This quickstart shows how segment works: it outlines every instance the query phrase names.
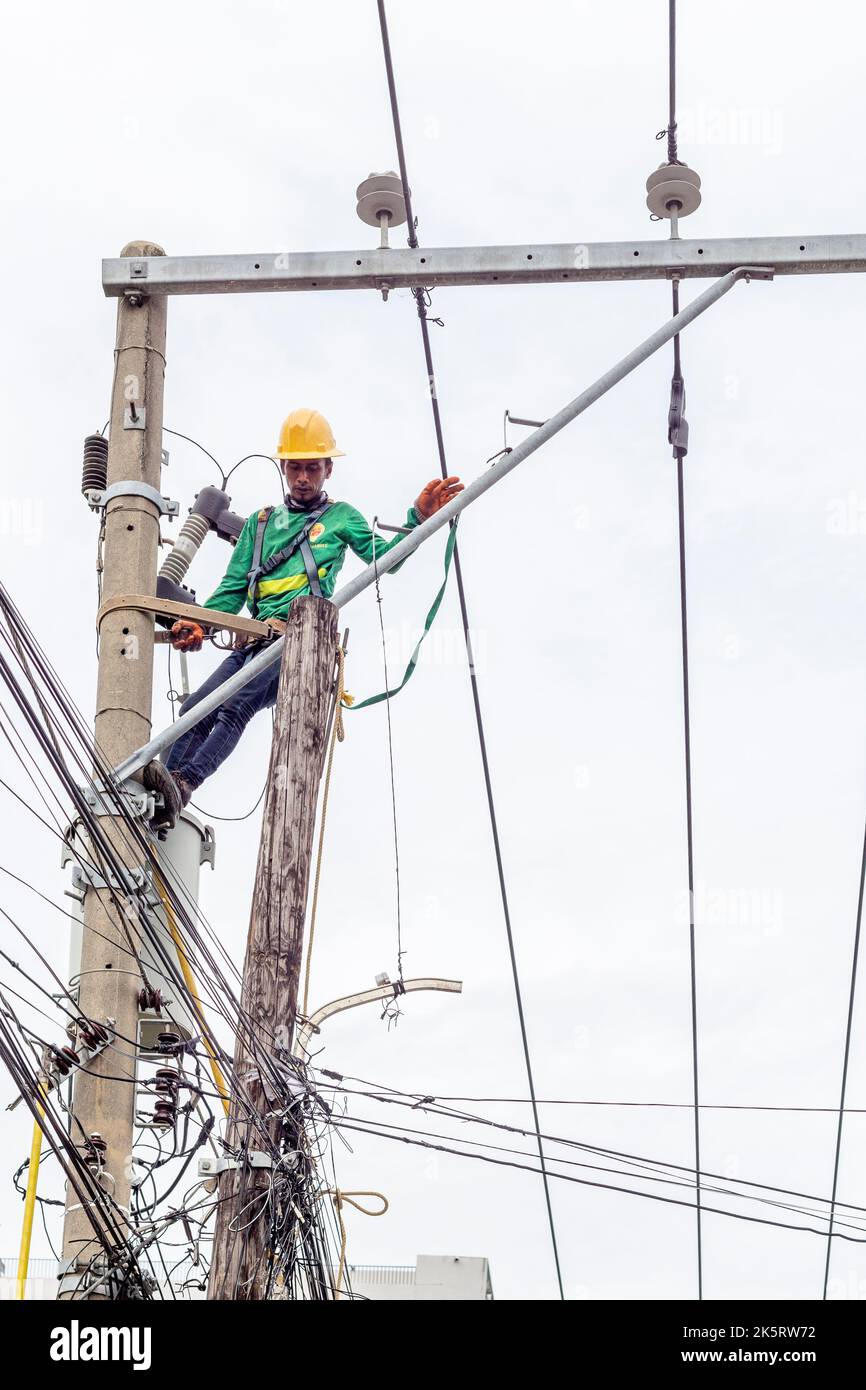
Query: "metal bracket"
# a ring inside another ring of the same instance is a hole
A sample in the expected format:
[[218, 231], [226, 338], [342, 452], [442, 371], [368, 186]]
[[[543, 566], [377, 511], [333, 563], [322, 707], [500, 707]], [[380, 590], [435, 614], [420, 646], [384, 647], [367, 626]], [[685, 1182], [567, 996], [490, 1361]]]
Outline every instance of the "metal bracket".
[[668, 418], [668, 441], [672, 446], [675, 459], [684, 457], [688, 451], [689, 426], [685, 416], [686, 398], [683, 378], [675, 376], [672, 380], [671, 387], [671, 395]]
[[198, 1175], [200, 1179], [216, 1178], [222, 1172], [240, 1168], [266, 1169], [274, 1166], [271, 1156], [259, 1151], [248, 1151], [243, 1161], [225, 1156], [202, 1155], [198, 1162]]
[[204, 832], [200, 849], [200, 865], [207, 863], [214, 869], [215, 867], [215, 834], [214, 829], [211, 825], [207, 824], [203, 826]]
[[130, 900], [137, 899], [139, 893], [144, 889], [146, 906], [156, 906], [160, 900], [154, 886], [150, 869], [144, 865], [125, 871], [126, 881], [120, 880], [112, 873], [107, 878], [94, 869], [76, 862], [73, 867], [72, 876], [73, 890], [84, 893], [89, 889], [112, 889], [122, 894]]
[[83, 1069], [91, 1061], [115, 1041], [116, 1018], [112, 1017], [106, 1017], [103, 1022], [109, 1036], [103, 1041], [99, 1042], [92, 1049], [82, 1042], [80, 1038], [80, 1029], [77, 1039], [77, 1049], [82, 1059], [80, 1065]]
[[[137, 496], [149, 501], [158, 507], [161, 515], [175, 516], [179, 515], [179, 502], [166, 498], [155, 488], [145, 483], [131, 480], [123, 480], [113, 484], [103, 492], [92, 491], [87, 494], [89, 505], [94, 509], [105, 508], [110, 500], [122, 496]], [[143, 419], [143, 411], [139, 415]]]
[[[90, 1047], [82, 1040], [80, 1027], [76, 1026], [74, 1033], [70, 1038], [79, 1058], [76, 1070], [83, 1070], [96, 1057], [114, 1043], [116, 1035], [116, 1018], [106, 1016], [103, 1025], [106, 1031], [106, 1036], [104, 1040], [98, 1041], [94, 1047]], [[56, 1063], [51, 1063], [50, 1058], [49, 1063], [45, 1064], [45, 1072], [49, 1090], [63, 1080], [63, 1076], [57, 1071]]]
[[[113, 1302], [118, 1299], [123, 1282], [119, 1270], [105, 1268], [102, 1262], [97, 1266], [78, 1265], [73, 1260], [61, 1263], [59, 1275], [58, 1297], [62, 1298], [65, 1293], [77, 1295], [79, 1299], [90, 1299], [97, 1296]], [[156, 1284], [152, 1277], [144, 1271], [140, 1271], [141, 1284], [150, 1291], [156, 1290]], [[125, 1296], [131, 1299], [142, 1296], [136, 1294], [133, 1289], [128, 1289]], [[83, 1282], [89, 1276], [91, 1283]]]
[[[126, 812], [149, 820], [154, 814], [155, 804], [154, 795], [133, 779], [127, 779], [122, 783], [120, 788], [123, 799], [127, 803]], [[125, 814], [107, 795], [104, 783], [97, 782], [83, 788], [85, 801], [99, 817], [119, 816]], [[116, 793], [118, 789], [116, 785], [111, 789]]]

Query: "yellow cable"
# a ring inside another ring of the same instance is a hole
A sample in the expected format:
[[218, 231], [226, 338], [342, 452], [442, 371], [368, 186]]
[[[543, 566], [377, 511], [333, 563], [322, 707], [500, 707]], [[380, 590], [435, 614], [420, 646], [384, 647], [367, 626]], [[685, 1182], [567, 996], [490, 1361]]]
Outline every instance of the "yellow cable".
[[197, 1005], [200, 1021], [202, 1025], [202, 1040], [209, 1059], [214, 1082], [221, 1099], [226, 1116], [229, 1114], [229, 1090], [224, 1078], [217, 1056], [207, 1036], [204, 1010], [193, 974], [183, 949], [182, 941], [178, 930], [173, 907], [166, 891], [162, 876], [157, 872], [154, 877], [165, 914], [168, 927], [177, 952], [187, 989]]
[[339, 645], [336, 652], [338, 667], [335, 712], [328, 754], [322, 801], [322, 806], [310, 919], [309, 935], [307, 945], [303, 1000], [301, 1014], [305, 1020], [308, 1016], [309, 990], [313, 941], [315, 929], [321, 868], [323, 855], [323, 844], [333, 758], [336, 742], [343, 742], [345, 735], [342, 713], [343, 705], [350, 706], [353, 702], [353, 697], [345, 692], [344, 685], [345, 653]]
[[[342, 1213], [343, 1204], [347, 1203], [366, 1215], [375, 1217], [382, 1216], [389, 1210], [389, 1202], [383, 1194], [373, 1191], [363, 1191], [345, 1192], [339, 1189], [328, 1189], [325, 1194], [333, 1197], [341, 1235], [341, 1247], [335, 1293], [335, 1301], [340, 1299], [342, 1281], [345, 1269], [345, 1258], [347, 1235]], [[375, 1197], [383, 1203], [381, 1211], [371, 1211], [353, 1199], [360, 1196]]]
[[42, 1130], [40, 1119], [44, 1112], [43, 1106], [38, 1106], [38, 1117], [34, 1122], [24, 1209], [24, 1214], [19, 1255], [16, 1295], [16, 1300], [24, 1300], [35, 1208], [42, 1139]]

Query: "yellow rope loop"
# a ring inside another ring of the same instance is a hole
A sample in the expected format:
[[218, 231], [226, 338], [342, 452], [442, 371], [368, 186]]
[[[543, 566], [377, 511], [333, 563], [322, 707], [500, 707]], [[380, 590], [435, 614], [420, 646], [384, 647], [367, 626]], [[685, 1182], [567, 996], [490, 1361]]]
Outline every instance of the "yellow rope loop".
[[[356, 1191], [348, 1192], [337, 1188], [325, 1190], [324, 1194], [333, 1197], [341, 1235], [341, 1245], [337, 1279], [335, 1289], [335, 1301], [340, 1299], [342, 1282], [345, 1270], [345, 1259], [347, 1235], [342, 1213], [344, 1204], [348, 1204], [364, 1214], [375, 1217], [383, 1216], [389, 1209], [389, 1201], [382, 1193], [375, 1191]], [[354, 1199], [358, 1197], [368, 1197], [377, 1198], [382, 1204], [381, 1210], [376, 1211], [370, 1210]]]
[[[334, 1188], [335, 1204], [341, 1206], [346, 1202], [362, 1213], [372, 1217], [377, 1217], [385, 1215], [389, 1209], [388, 1199], [381, 1193], [374, 1191], [360, 1191], [348, 1192]], [[382, 1202], [382, 1209], [374, 1212], [354, 1199], [361, 1196], [377, 1198]]]
[[337, 667], [335, 711], [329, 747], [322, 797], [322, 804], [313, 890], [310, 914], [310, 924], [305, 967], [303, 999], [301, 1013], [304, 1018], [308, 1018], [309, 990], [313, 943], [316, 922], [324, 837], [334, 752], [336, 742], [343, 742], [345, 737], [342, 710], [352, 704], [354, 698], [344, 691], [345, 652], [338, 643], [336, 650]]

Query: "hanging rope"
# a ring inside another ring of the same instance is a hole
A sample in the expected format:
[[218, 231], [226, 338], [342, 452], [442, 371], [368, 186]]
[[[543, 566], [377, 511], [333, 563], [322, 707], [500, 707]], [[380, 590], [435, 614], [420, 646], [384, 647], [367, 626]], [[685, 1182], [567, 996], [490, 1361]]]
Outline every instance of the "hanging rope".
[[304, 1019], [308, 1019], [309, 989], [313, 944], [316, 922], [325, 830], [335, 743], [344, 741], [343, 708], [352, 706], [353, 697], [346, 692], [344, 684], [345, 654], [343, 647], [339, 644], [336, 650], [337, 668], [335, 709], [328, 751], [322, 799], [322, 809], [320, 822], [306, 959], [302, 1008], [301, 1012]]
[[[389, 1202], [383, 1194], [373, 1191], [363, 1191], [345, 1192], [337, 1188], [326, 1190], [325, 1195], [332, 1196], [340, 1230], [341, 1242], [338, 1271], [335, 1289], [335, 1299], [339, 1301], [345, 1266], [345, 1258], [347, 1235], [342, 1213], [343, 1205], [348, 1204], [364, 1214], [374, 1217], [384, 1216], [389, 1209]], [[370, 1210], [354, 1199], [358, 1197], [371, 1197], [379, 1199], [382, 1203], [382, 1209], [378, 1211]]]
[[[375, 580], [375, 589], [381, 637], [385, 687], [384, 697], [386, 705], [388, 746], [395, 862], [396, 894], [397, 974], [398, 981], [402, 984], [402, 941], [401, 896], [398, 823], [396, 801], [396, 785], [393, 746], [393, 735], [390, 704], [392, 694], [389, 685], [386, 636], [384, 626], [382, 600], [376, 554], [375, 534], [378, 518], [374, 518], [373, 527], [374, 536], [373, 547], [373, 557]], [[389, 1025], [398, 1019], [401, 1012], [395, 998], [394, 1002], [385, 1008], [382, 1017], [387, 1017]], [[404, 682], [411, 672], [408, 668]], [[409, 668], [414, 669], [412, 661]], [[439, 606], [437, 601], [433, 609]], [[417, 654], [417, 645], [413, 660]]]

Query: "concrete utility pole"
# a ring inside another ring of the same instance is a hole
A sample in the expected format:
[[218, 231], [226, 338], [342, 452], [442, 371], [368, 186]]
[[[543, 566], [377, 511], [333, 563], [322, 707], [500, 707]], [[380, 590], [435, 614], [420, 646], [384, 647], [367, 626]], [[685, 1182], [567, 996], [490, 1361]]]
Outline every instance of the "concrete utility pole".
[[[138, 592], [155, 593], [160, 511], [156, 497], [160, 490], [167, 299], [164, 295], [146, 296], [142, 288], [119, 300], [113, 381], [107, 483], [116, 489], [105, 510], [103, 599]], [[151, 724], [153, 617], [144, 613], [122, 610], [108, 614], [101, 626], [95, 740], [109, 767], [128, 755], [149, 737]], [[105, 1142], [102, 1184], [120, 1207], [128, 1207], [133, 1139], [135, 1047], [118, 1040], [77, 1071], [74, 1080], [72, 1138], [86, 1154], [88, 1137], [96, 1132]], [[101, 1024], [113, 1018], [116, 1033], [126, 1039], [137, 1039], [140, 980], [130, 953], [129, 938], [137, 939], [133, 921], [121, 922], [107, 886], [88, 886], [85, 897], [79, 1007], [82, 1016]], [[64, 1231], [64, 1277], [60, 1298], [104, 1298], [111, 1295], [108, 1286], [96, 1280], [80, 1280], [78, 1272], [103, 1250], [87, 1214], [69, 1190]], [[135, 868], [134, 856], [116, 818], [105, 816], [101, 822], [126, 867]], [[156, 257], [165, 254], [159, 246], [136, 241], [122, 249], [122, 257]], [[107, 1078], [128, 1077], [129, 1084]]]
[[[253, 1154], [279, 1151], [280, 1119], [265, 1119], [274, 1098], [264, 1080], [275, 1055], [290, 1059], [295, 1019], [318, 789], [325, 751], [327, 716], [334, 675], [338, 611], [328, 600], [299, 596], [290, 607], [284, 643], [274, 731], [242, 986], [243, 1021], [239, 1021], [227, 1142], [230, 1150]], [[208, 1297], [219, 1300], [262, 1300], [267, 1294], [268, 1191], [274, 1176], [271, 1168], [244, 1165], [222, 1172]]]

